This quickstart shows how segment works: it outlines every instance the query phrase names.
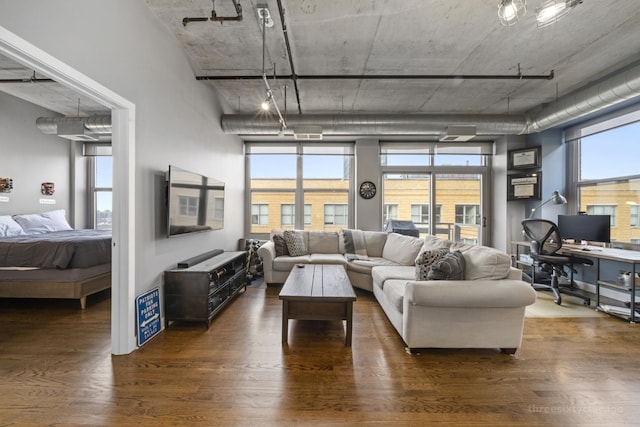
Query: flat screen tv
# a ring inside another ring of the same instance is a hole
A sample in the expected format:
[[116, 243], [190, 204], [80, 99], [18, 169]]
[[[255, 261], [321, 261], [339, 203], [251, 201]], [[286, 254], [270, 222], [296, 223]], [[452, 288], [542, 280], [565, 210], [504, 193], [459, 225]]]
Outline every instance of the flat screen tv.
[[577, 241], [597, 242], [610, 243], [610, 215], [558, 215], [558, 228], [562, 239], [571, 239]]
[[224, 225], [224, 198], [225, 184], [213, 178], [184, 170], [170, 164], [168, 173], [167, 188], [167, 233], [168, 237], [190, 233], [222, 229]]

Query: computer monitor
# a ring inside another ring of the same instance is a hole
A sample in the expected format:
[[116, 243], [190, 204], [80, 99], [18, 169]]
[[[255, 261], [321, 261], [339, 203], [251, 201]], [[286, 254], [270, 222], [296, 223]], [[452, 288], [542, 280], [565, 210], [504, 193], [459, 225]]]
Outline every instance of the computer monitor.
[[557, 225], [562, 239], [572, 239], [578, 242], [582, 241], [610, 243], [610, 215], [558, 215], [558, 220]]

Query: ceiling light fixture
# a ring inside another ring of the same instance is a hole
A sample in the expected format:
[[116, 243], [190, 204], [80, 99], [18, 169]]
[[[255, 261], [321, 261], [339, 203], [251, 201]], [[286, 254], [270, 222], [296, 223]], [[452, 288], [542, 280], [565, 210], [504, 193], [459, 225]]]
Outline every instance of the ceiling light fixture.
[[500, 22], [503, 26], [511, 26], [517, 23], [520, 18], [526, 14], [526, 0], [501, 0], [499, 4], [498, 11], [498, 15]]
[[555, 23], [562, 18], [570, 13], [578, 4], [582, 3], [582, 0], [546, 0], [541, 7], [536, 10], [536, 17], [538, 29]]

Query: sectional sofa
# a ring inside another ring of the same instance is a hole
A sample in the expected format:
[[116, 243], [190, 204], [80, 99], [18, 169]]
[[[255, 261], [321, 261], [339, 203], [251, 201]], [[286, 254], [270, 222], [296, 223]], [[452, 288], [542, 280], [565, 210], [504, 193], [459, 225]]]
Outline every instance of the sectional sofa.
[[283, 283], [294, 266], [300, 263], [339, 264], [344, 266], [353, 286], [372, 292], [391, 323], [401, 336], [410, 351], [422, 348], [499, 348], [506, 353], [513, 354], [521, 345], [525, 308], [536, 301], [536, 293], [529, 284], [521, 280], [521, 271], [512, 267], [509, 255], [490, 247], [457, 243], [432, 236], [423, 239], [394, 233], [355, 230], [325, 231], [273, 230], [270, 239], [257, 250], [262, 261], [265, 281], [268, 285]]

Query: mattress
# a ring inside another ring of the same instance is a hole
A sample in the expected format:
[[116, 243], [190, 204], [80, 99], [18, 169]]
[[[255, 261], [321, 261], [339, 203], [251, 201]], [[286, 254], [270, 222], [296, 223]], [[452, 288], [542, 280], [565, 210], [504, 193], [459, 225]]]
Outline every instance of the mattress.
[[41, 234], [0, 238], [0, 267], [36, 267], [40, 269], [63, 269], [85, 268], [98, 265], [111, 263], [111, 230], [80, 229], [60, 231]]

